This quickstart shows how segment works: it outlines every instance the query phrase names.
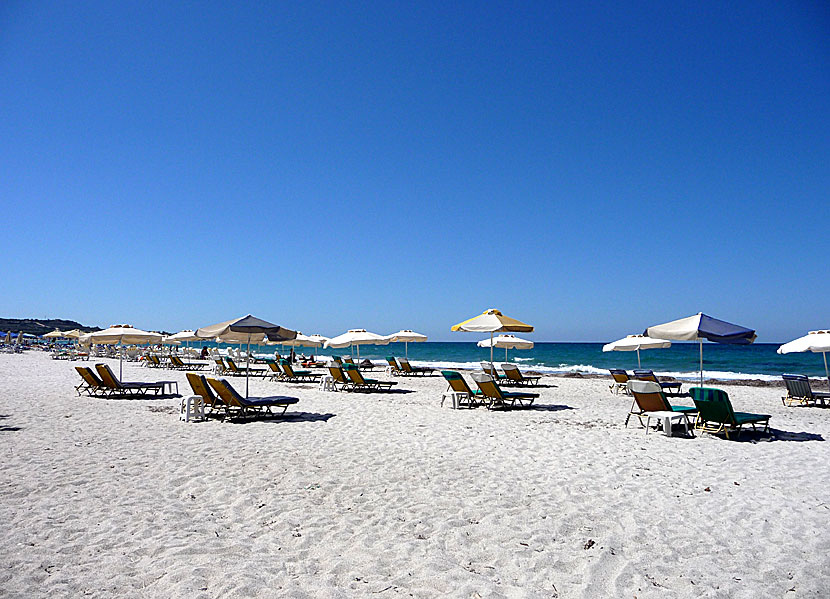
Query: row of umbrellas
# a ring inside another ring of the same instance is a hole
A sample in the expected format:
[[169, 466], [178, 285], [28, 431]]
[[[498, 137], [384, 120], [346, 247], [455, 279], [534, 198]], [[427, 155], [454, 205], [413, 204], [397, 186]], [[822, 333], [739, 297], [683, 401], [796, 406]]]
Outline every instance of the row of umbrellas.
[[[383, 336], [360, 329], [353, 329], [329, 340], [319, 335], [307, 336], [252, 316], [246, 316], [201, 328], [196, 331], [183, 331], [166, 338], [172, 341], [183, 341], [213, 339], [235, 343], [247, 343], [249, 352], [251, 343], [260, 344], [265, 342], [312, 347], [322, 345], [327, 348], [357, 347], [359, 357], [360, 345], [385, 345], [391, 342], [402, 342], [407, 343], [426, 341], [426, 336], [407, 329], [391, 335]], [[641, 349], [670, 347], [672, 341], [697, 341], [699, 345], [700, 382], [703, 383], [703, 341], [730, 344], [752, 344], [757, 336], [754, 330], [699, 313], [688, 317], [649, 327], [640, 335], [631, 335], [603, 347], [603, 351], [637, 351], [639, 366]], [[490, 333], [490, 339], [477, 343], [482, 347], [490, 347], [492, 361], [494, 347], [527, 349], [533, 346], [532, 342], [509, 335], [494, 337], [495, 332], [533, 332], [533, 326], [504, 315], [497, 309], [488, 309], [481, 314], [450, 327], [452, 331], [463, 332]], [[91, 342], [120, 344], [159, 343], [164, 340], [161, 334], [142, 331], [126, 325], [116, 325], [105, 330], [83, 335], [82, 340]], [[811, 331], [807, 336], [781, 346], [777, 352], [783, 354], [802, 351], [821, 352], [824, 356], [826, 374], [830, 385], [830, 373], [825, 355], [830, 349], [830, 330]], [[246, 378], [246, 397], [249, 385]]]

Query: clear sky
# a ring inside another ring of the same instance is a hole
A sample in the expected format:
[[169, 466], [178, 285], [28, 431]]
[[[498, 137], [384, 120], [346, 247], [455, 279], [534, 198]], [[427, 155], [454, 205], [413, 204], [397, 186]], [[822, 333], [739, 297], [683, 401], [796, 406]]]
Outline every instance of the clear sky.
[[759, 330], [759, 341], [784, 341], [830, 323], [830, 207], [830, 5], [820, 1], [447, 3], [221, 2], [10, 2], [0, 3], [0, 202], [3, 218], [0, 317], [70, 318], [101, 327], [122, 321], [147, 329], [195, 328], [249, 313], [304, 332], [334, 335], [359, 326], [382, 334], [410, 327], [438, 340], [474, 340], [474, 335], [449, 333], [449, 327], [492, 306], [536, 326], [536, 341], [605, 341], [699, 311]]

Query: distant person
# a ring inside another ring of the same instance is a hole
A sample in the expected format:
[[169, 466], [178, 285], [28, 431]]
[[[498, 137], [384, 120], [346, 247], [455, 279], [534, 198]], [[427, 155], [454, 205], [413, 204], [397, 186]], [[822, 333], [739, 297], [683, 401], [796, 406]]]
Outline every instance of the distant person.
[[207, 347], [203, 347], [201, 351], [200, 358], [203, 359], [207, 359], [209, 355]]
[[295, 363], [296, 359], [295, 361], [296, 356], [294, 348], [292, 347], [290, 352], [289, 359], [290, 363]]

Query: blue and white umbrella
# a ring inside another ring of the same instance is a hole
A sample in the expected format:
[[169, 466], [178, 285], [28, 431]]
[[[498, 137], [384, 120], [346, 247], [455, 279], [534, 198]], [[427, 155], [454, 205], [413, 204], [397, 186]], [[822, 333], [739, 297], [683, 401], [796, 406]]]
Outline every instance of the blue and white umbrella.
[[708, 340], [716, 343], [745, 345], [753, 343], [757, 336], [754, 330], [711, 317], [702, 313], [659, 325], [648, 327], [643, 333], [649, 337], [662, 339], [682, 341], [698, 341], [700, 349], [700, 384], [703, 385], [703, 341]]

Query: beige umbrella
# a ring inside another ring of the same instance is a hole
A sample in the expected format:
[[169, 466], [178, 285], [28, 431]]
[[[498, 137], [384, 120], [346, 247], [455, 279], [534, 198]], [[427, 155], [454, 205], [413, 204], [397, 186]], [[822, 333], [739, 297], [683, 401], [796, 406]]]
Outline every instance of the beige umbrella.
[[[526, 333], [533, 332], [534, 327], [512, 318], [503, 315], [499, 310], [493, 309], [489, 309], [480, 315], [464, 321], [451, 327], [451, 331], [460, 332], [489, 332], [492, 340], [493, 332], [521, 332]], [[491, 363], [493, 360], [493, 347], [491, 342]]]
[[205, 327], [199, 328], [196, 332], [197, 337], [204, 339], [216, 338], [221, 341], [241, 343], [247, 342], [246, 372], [246, 398], [248, 397], [249, 379], [249, 367], [250, 343], [261, 344], [266, 338], [271, 341], [280, 341], [296, 338], [297, 332], [249, 315]]
[[807, 335], [782, 345], [778, 348], [777, 353], [781, 354], [785, 354], [793, 352], [804, 352], [808, 351], [823, 354], [826, 376], [828, 380], [828, 385], [830, 388], [830, 371], [828, 371], [828, 366], [826, 354], [830, 351], [830, 330], [818, 330], [810, 331]]
[[388, 335], [390, 342], [405, 342], [405, 355], [408, 360], [408, 342], [423, 342], [427, 341], [427, 336], [407, 329], [405, 329], [395, 333]]
[[63, 332], [63, 337], [71, 339], [78, 339], [85, 334], [84, 332], [79, 329], [74, 329], [69, 331]]
[[96, 344], [100, 344], [119, 345], [120, 362], [119, 377], [123, 376], [123, 345], [160, 343], [163, 337], [160, 333], [150, 332], [135, 328], [130, 325], [124, 324], [122, 325], [112, 325], [106, 329], [86, 334], [79, 338], [81, 342]]
[[510, 334], [504, 334], [496, 337], [482, 340], [476, 344], [480, 347], [497, 347], [505, 349], [505, 361], [507, 361], [508, 353], [508, 349], [532, 349], [534, 346], [534, 342], [528, 340], [522, 339]]
[[61, 338], [65, 336], [60, 330], [56, 329], [56, 330], [50, 332], [43, 335], [44, 338], [53, 339], [57, 338]]
[[360, 358], [360, 345], [388, 345], [390, 338], [360, 329], [352, 329], [343, 334], [326, 341], [323, 347], [330, 348], [334, 348], [357, 347], [358, 362]]
[[627, 335], [626, 337], [611, 343], [603, 345], [603, 352], [616, 351], [636, 351], [638, 359], [638, 368], [641, 368], [640, 353], [640, 349], [667, 348], [671, 346], [671, 341], [663, 339], [655, 339], [641, 334], [636, 335]]

